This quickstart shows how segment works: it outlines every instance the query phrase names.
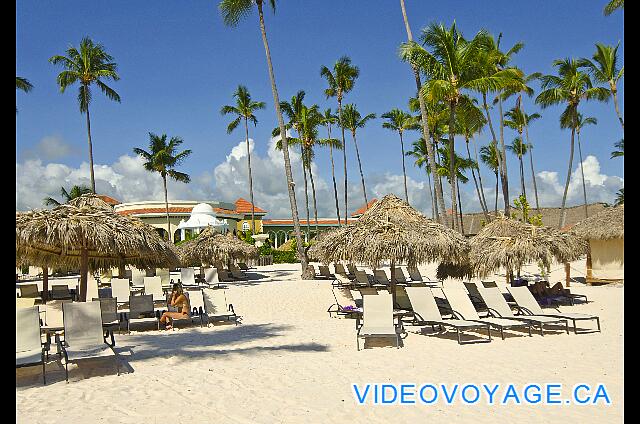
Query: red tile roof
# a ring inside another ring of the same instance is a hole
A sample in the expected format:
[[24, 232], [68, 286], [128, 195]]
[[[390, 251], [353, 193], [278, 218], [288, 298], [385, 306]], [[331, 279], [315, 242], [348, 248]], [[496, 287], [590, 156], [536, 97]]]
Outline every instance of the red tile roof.
[[366, 206], [367, 207], [364, 206], [355, 211], [351, 216], [354, 217], [362, 215], [367, 209], [371, 208], [374, 203], [377, 202], [378, 199], [377, 198], [373, 198]]
[[[117, 211], [118, 214], [125, 215], [139, 214], [160, 213], [166, 213], [166, 208], [138, 208], [140, 209], [123, 210]], [[193, 208], [187, 207], [169, 207], [169, 213], [190, 213]]]
[[121, 202], [109, 196], [105, 195], [97, 195], [97, 197], [101, 199], [107, 203], [111, 205], [116, 205], [121, 203]]
[[[252, 209], [252, 204], [246, 200], [242, 198], [238, 198], [235, 203], [236, 211], [236, 213], [246, 214], [250, 214]], [[268, 212], [254, 205], [254, 209], [255, 213], [260, 213], [265, 214]]]
[[[270, 220], [262, 220], [263, 225], [293, 225], [293, 219], [272, 219]], [[337, 225], [339, 224], [337, 219], [318, 219], [318, 225]], [[312, 219], [308, 222], [311, 226], [315, 225], [315, 221], [316, 220]], [[300, 220], [300, 224], [306, 226], [307, 224], [306, 220]], [[356, 221], [353, 219], [349, 219], [349, 222]], [[344, 222], [344, 220], [341, 221]]]

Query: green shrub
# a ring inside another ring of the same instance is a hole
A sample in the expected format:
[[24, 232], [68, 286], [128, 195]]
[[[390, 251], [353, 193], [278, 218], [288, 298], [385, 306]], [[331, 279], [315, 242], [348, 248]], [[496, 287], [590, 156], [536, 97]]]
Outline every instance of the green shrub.
[[273, 256], [273, 263], [296, 263], [300, 261], [296, 257], [296, 252], [292, 251], [284, 251], [272, 250], [271, 253]]

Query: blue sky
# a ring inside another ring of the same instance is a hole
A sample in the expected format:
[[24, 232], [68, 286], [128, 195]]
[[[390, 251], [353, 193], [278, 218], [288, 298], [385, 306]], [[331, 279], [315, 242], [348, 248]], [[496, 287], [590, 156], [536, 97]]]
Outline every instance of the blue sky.
[[[211, 195], [222, 195], [215, 169], [244, 137], [241, 131], [227, 136], [226, 127], [231, 118], [219, 115], [220, 106], [232, 103], [232, 94], [239, 83], [248, 87], [254, 99], [267, 102], [267, 108], [257, 114], [259, 125], [249, 131], [255, 142], [255, 154], [267, 157], [269, 135], [276, 121], [256, 12], [235, 28], [224, 27], [215, 1], [190, 1], [186, 7], [179, 2], [82, 2], [78, 1], [48, 2], [25, 0], [16, 4], [16, 74], [28, 78], [35, 88], [30, 94], [16, 93], [16, 164], [35, 159], [79, 170], [87, 156], [85, 119], [78, 111], [76, 87], [61, 95], [54, 80], [60, 69], [46, 62], [51, 55], [63, 53], [69, 44], [77, 45], [85, 34], [103, 44], [119, 65], [121, 80], [110, 84], [122, 96], [122, 104], [111, 102], [95, 90], [91, 108], [95, 163], [112, 167], [124, 154], [133, 157], [132, 147], [147, 147], [149, 131], [180, 136], [195, 154], [181, 167], [203, 185], [211, 184]], [[325, 81], [318, 75], [321, 65], [332, 65], [338, 57], [347, 54], [360, 69], [360, 77], [344, 102], [354, 102], [363, 114], [375, 112], [378, 116], [394, 107], [406, 108], [407, 99], [416, 90], [409, 67], [397, 58], [397, 48], [406, 38], [398, 1], [334, 1], [318, 2], [279, 2], [276, 14], [266, 12], [266, 22], [280, 99], [289, 99], [298, 89], [305, 89], [308, 103], [318, 103], [322, 109], [335, 106], [335, 99], [324, 99]], [[413, 35], [433, 21], [450, 25], [454, 19], [464, 35], [470, 37], [483, 27], [496, 35], [502, 31], [504, 47], [521, 40], [526, 46], [513, 60], [525, 72], [553, 73], [552, 60], [565, 57], [591, 57], [595, 42], [614, 44], [621, 40], [620, 62], [624, 64], [623, 17], [621, 10], [606, 18], [602, 13], [605, 1], [522, 2], [504, 1], [459, 1], [437, 2], [406, 0]], [[544, 117], [530, 126], [530, 137], [535, 146], [536, 171], [556, 172], [562, 185], [566, 176], [570, 133], [559, 128], [560, 106], [541, 110], [528, 99], [525, 105], [527, 113], [540, 112]], [[581, 105], [582, 114], [597, 117], [599, 124], [583, 130], [583, 154], [596, 157], [600, 175], [623, 177], [623, 160], [609, 158], [614, 143], [623, 136], [611, 103]], [[378, 118], [357, 134], [366, 176], [374, 181], [401, 173], [398, 135], [383, 129]], [[328, 152], [316, 152], [318, 176], [330, 182]], [[347, 139], [350, 181], [357, 187], [357, 168], [352, 140]], [[518, 185], [518, 163], [513, 156], [508, 164], [512, 185]], [[423, 172], [408, 162], [407, 175], [416, 182], [425, 180]], [[624, 114], [624, 78], [619, 85], [621, 110]], [[488, 143], [488, 129], [476, 139], [480, 145]], [[128, 200], [146, 200], [143, 189]], [[505, 128], [505, 141], [510, 142], [516, 134]], [[43, 147], [43, 139], [53, 139], [57, 142]], [[493, 175], [483, 169], [483, 178], [491, 179]], [[410, 142], [418, 137], [417, 133], [406, 138]], [[471, 198], [473, 185], [465, 187]], [[338, 178], [342, 178], [342, 167], [337, 167]], [[68, 173], [63, 180], [75, 183]], [[282, 169], [272, 169], [280, 177]]]

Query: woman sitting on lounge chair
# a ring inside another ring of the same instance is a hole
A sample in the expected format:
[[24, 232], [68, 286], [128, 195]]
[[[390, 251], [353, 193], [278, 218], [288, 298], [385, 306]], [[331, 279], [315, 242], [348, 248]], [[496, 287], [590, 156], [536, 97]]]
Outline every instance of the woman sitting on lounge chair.
[[529, 286], [529, 288], [533, 295], [539, 298], [545, 297], [560, 296], [567, 296], [571, 294], [569, 290], [564, 288], [560, 282], [558, 282], [551, 287], [550, 288], [548, 282], [539, 281]]
[[180, 309], [176, 312], [164, 312], [160, 320], [160, 324], [165, 324], [167, 330], [170, 330], [172, 327], [170, 320], [174, 318], [180, 319], [185, 317], [189, 315], [190, 307], [188, 299], [184, 293], [182, 287], [178, 283], [174, 283], [170, 298], [169, 305]]

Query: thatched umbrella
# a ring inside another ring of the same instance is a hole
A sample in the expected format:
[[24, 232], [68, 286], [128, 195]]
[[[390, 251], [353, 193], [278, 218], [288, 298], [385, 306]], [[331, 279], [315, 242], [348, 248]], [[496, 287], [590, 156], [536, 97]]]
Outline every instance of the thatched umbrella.
[[88, 270], [95, 271], [128, 264], [141, 268], [176, 266], [180, 263], [175, 250], [172, 244], [162, 240], [156, 231], [150, 226], [137, 219], [116, 214], [110, 206], [93, 194], [88, 194], [72, 203], [58, 206], [51, 210], [38, 210], [16, 213], [16, 263], [27, 262], [42, 266], [63, 266], [80, 268], [81, 277], [80, 288], [80, 299], [85, 301]]
[[186, 266], [193, 262], [210, 265], [219, 260], [228, 263], [232, 260], [241, 258], [246, 259], [253, 258], [258, 256], [258, 251], [255, 246], [239, 239], [230, 233], [225, 235], [215, 232], [212, 227], [207, 227], [194, 239], [181, 244], [178, 248], [181, 263]]
[[465, 262], [469, 251], [469, 245], [464, 236], [457, 232], [427, 218], [403, 200], [394, 195], [386, 195], [383, 199], [377, 202], [354, 223], [322, 234], [311, 248], [309, 254], [325, 263], [342, 260], [366, 264], [377, 269], [383, 261], [391, 260], [391, 273], [392, 295], [395, 296], [395, 263], [400, 262], [413, 266], [422, 263], [437, 261], [447, 261], [455, 264]]
[[554, 260], [563, 263], [569, 262], [577, 259], [587, 251], [587, 244], [581, 239], [571, 234], [565, 233], [553, 228], [536, 226], [509, 218], [502, 215], [486, 225], [470, 240], [471, 250], [469, 257], [470, 262], [475, 274], [481, 278], [486, 277], [502, 267], [507, 268], [507, 279], [512, 269], [521, 269], [523, 265], [532, 262], [541, 262], [543, 266], [549, 267]]
[[[592, 249], [597, 250], [606, 250], [609, 252], [616, 251], [615, 244], [611, 245], [614, 239], [624, 239], [624, 205], [620, 205], [615, 207], [608, 207], [596, 214], [579, 222], [571, 228], [570, 233], [588, 241], [589, 245], [589, 252], [587, 256], [587, 279], [592, 279]], [[599, 242], [593, 242], [589, 240], [594, 240]]]

